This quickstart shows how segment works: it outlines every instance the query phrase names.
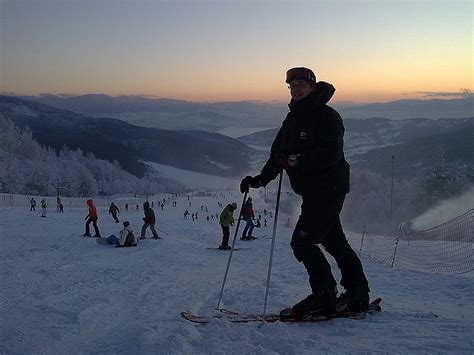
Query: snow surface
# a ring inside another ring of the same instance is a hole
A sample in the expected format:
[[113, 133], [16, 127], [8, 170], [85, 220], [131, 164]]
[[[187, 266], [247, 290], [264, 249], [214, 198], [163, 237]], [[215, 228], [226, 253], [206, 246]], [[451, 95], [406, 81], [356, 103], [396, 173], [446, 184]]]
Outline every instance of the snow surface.
[[[29, 212], [27, 196], [0, 196], [1, 279], [0, 354], [49, 353], [143, 353], [270, 354], [274, 353], [309, 354], [329, 352], [452, 353], [472, 354], [474, 347], [474, 290], [472, 277], [437, 275], [403, 271], [362, 259], [374, 298], [383, 297], [383, 312], [361, 320], [339, 319], [317, 324], [267, 324], [260, 328], [258, 324], [234, 324], [222, 319], [203, 325], [190, 323], [178, 315], [184, 310], [212, 316], [218, 300], [229, 252], [205, 249], [219, 245], [221, 232], [217, 221], [206, 222], [207, 214], [221, 212], [218, 203], [242, 202], [238, 192], [223, 192], [226, 197], [184, 196], [177, 198], [177, 208], [168, 201], [163, 210], [156, 208], [157, 202], [169, 195], [154, 196], [157, 225], [163, 240], [144, 240], [135, 248], [119, 248], [97, 245], [94, 239], [77, 236], [84, 232], [84, 218], [87, 213], [85, 199], [63, 199], [66, 213], [60, 214], [49, 210], [47, 219], [39, 217], [38, 212]], [[271, 239], [260, 238], [252, 242], [236, 241], [236, 247], [251, 248], [234, 252], [221, 306], [245, 312], [262, 312], [263, 306]], [[267, 312], [276, 312], [298, 301], [310, 292], [304, 267], [294, 259], [289, 244], [291, 230], [284, 227], [286, 216], [279, 217]], [[131, 207], [143, 199], [118, 199], [121, 221], [128, 219], [138, 235], [144, 213]], [[122, 224], [115, 224], [106, 211], [111, 200], [96, 199], [99, 216], [98, 224], [104, 237], [118, 232]], [[198, 221], [183, 220], [184, 209], [199, 213]], [[269, 219], [269, 228], [256, 229], [254, 235], [271, 237], [272, 227]], [[271, 209], [254, 193], [254, 207]], [[348, 232], [349, 240], [357, 245], [360, 236]], [[130, 202], [129, 212], [123, 211], [124, 202]], [[209, 213], [200, 210], [202, 205], [208, 206]], [[331, 260], [334, 272], [339, 277], [336, 265]], [[48, 201], [51, 207], [56, 198], [50, 197]]]

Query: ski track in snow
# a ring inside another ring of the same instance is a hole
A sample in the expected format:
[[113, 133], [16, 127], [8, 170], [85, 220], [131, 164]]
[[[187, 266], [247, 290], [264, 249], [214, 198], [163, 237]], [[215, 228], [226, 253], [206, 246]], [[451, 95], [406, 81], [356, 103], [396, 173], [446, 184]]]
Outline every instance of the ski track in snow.
[[[67, 208], [64, 214], [49, 212], [48, 218], [41, 218], [26, 207], [1, 208], [0, 213], [0, 270], [2, 290], [0, 294], [1, 319], [0, 324], [0, 353], [208, 353], [299, 354], [321, 352], [380, 352], [413, 353], [450, 352], [472, 354], [474, 347], [474, 284], [471, 276], [433, 275], [394, 269], [362, 259], [374, 298], [383, 297], [382, 312], [362, 320], [338, 319], [316, 324], [267, 324], [259, 328], [257, 323], [235, 324], [220, 318], [204, 325], [190, 323], [178, 315], [184, 310], [211, 316], [217, 304], [229, 252], [205, 249], [220, 244], [221, 231], [217, 222], [204, 220], [208, 213], [199, 210], [200, 205], [208, 205], [209, 213], [221, 212], [216, 203], [241, 202], [241, 195], [235, 193], [227, 198], [190, 197], [194, 211], [199, 211], [199, 221], [183, 220], [183, 210], [189, 209], [187, 197], [179, 197], [177, 209], [168, 203], [163, 211], [155, 207], [158, 228], [169, 233], [160, 240], [144, 240], [135, 248], [119, 248], [97, 245], [93, 239], [74, 235], [83, 233], [86, 208]], [[247, 242], [236, 240], [236, 247], [251, 249], [234, 252], [221, 306], [248, 313], [262, 313], [271, 240], [263, 239]], [[304, 267], [294, 259], [289, 244], [292, 230], [278, 226], [267, 313], [272, 313], [295, 303], [310, 292]], [[103, 236], [118, 233], [122, 224], [115, 224], [105, 210], [105, 201], [99, 209], [99, 227]], [[136, 236], [140, 234], [142, 211], [121, 212], [119, 219], [130, 221]], [[271, 222], [269, 228], [255, 229], [254, 234], [271, 236]], [[254, 207], [264, 209], [263, 201], [255, 195]], [[352, 238], [356, 251], [359, 235], [348, 233]], [[334, 261], [329, 258], [338, 280], [340, 276]], [[236, 230], [231, 227], [231, 241]]]

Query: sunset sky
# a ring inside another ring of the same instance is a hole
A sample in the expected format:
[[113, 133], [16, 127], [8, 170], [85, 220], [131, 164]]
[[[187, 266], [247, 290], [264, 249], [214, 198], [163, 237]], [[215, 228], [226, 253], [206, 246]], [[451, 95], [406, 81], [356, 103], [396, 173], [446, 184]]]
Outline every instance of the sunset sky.
[[104, 93], [110, 95], [145, 95], [197, 101], [250, 100], [288, 100], [288, 91], [284, 78], [287, 68], [306, 65], [314, 70], [318, 79], [332, 82], [337, 90], [335, 101], [373, 102], [412, 98], [432, 98], [433, 93], [456, 93], [473, 88], [472, 1], [338, 1], [314, 1], [196, 0], [192, 1], [110, 0], [0, 0], [0, 93], [35, 94], [41, 93], [72, 94]]

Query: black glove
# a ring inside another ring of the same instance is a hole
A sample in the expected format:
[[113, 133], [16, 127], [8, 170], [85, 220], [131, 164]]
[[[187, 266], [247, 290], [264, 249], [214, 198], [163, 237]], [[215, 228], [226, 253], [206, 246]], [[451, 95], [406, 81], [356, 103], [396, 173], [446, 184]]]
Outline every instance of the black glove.
[[241, 193], [249, 192], [249, 187], [256, 188], [258, 188], [262, 186], [261, 182], [256, 178], [255, 177], [247, 176], [241, 181], [240, 185], [240, 189]]

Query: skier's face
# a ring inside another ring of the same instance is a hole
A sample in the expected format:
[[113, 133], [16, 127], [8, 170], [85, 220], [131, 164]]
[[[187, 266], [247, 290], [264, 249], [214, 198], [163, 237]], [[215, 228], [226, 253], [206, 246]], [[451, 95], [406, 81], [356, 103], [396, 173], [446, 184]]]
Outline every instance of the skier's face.
[[312, 90], [312, 88], [310, 84], [305, 80], [295, 79], [290, 82], [289, 87], [291, 96], [294, 101], [298, 101], [304, 99]]

